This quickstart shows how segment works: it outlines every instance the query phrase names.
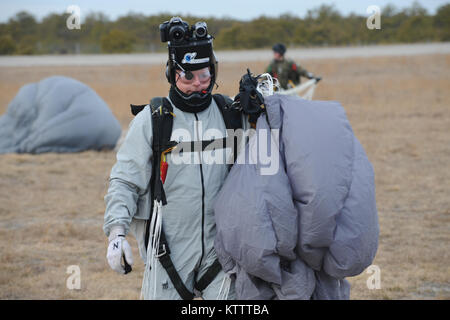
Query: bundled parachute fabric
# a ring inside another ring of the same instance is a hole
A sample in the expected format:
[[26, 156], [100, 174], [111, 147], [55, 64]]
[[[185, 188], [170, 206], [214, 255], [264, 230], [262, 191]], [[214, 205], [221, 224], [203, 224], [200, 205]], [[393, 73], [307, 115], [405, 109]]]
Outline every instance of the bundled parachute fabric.
[[[373, 169], [361, 145], [354, 135], [343, 108], [339, 103], [327, 101], [309, 101], [293, 96], [274, 95], [265, 98], [267, 117], [262, 116], [258, 119], [256, 131], [232, 168], [215, 202], [215, 213], [217, 232], [215, 247], [224, 271], [236, 274], [236, 293], [238, 299], [349, 299], [350, 286], [345, 277], [357, 275], [373, 262], [377, 249], [379, 230], [375, 197], [374, 174]], [[278, 160], [277, 170], [268, 170], [267, 161], [261, 158], [260, 143], [266, 140], [272, 164]], [[272, 128], [272, 134], [265, 133]]]
[[113, 149], [121, 133], [121, 125], [114, 116], [106, 103], [88, 86], [74, 79], [61, 76], [53, 76], [44, 79], [37, 83], [31, 83], [22, 87], [9, 105], [6, 113], [0, 117], [0, 153], [11, 153], [76, 152], [92, 149], [96, 150], [105, 149]]

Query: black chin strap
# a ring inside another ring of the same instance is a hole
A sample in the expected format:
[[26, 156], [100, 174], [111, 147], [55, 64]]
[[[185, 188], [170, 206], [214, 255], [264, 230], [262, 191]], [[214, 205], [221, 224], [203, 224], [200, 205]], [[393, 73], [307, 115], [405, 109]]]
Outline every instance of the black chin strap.
[[190, 100], [192, 101], [187, 100], [180, 96], [176, 89], [172, 85], [169, 92], [170, 99], [176, 107], [185, 112], [195, 113], [203, 111], [211, 105], [212, 96], [209, 92], [204, 98], [194, 98]]

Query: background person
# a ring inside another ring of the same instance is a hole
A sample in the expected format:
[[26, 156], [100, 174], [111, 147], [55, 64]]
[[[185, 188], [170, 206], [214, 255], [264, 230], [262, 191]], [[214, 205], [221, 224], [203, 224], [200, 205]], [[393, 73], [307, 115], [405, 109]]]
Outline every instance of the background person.
[[292, 60], [285, 58], [286, 49], [285, 45], [281, 43], [277, 43], [272, 48], [274, 56], [272, 61], [265, 71], [273, 77], [277, 78], [282, 89], [288, 89], [296, 86], [301, 83], [301, 77], [311, 79], [315, 78], [318, 82], [321, 78], [316, 78], [313, 74], [309, 72], [305, 69], [298, 65]]

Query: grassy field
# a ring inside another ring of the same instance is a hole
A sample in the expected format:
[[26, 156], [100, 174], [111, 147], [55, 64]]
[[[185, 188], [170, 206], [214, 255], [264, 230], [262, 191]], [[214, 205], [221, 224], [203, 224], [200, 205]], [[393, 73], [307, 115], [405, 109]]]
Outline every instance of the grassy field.
[[[309, 70], [323, 77], [316, 90], [315, 99], [340, 101], [346, 110], [354, 130], [365, 149], [375, 169], [377, 200], [381, 233], [378, 252], [374, 262], [381, 270], [381, 289], [368, 289], [366, 282], [370, 275], [366, 272], [349, 279], [352, 285], [351, 299], [450, 299], [450, 287], [450, 55], [443, 54], [403, 57], [385, 57], [311, 60], [300, 61]], [[139, 299], [144, 264], [138, 257], [135, 241], [131, 240], [136, 262], [133, 273], [120, 277], [110, 269], [106, 260], [107, 241], [102, 231], [104, 208], [103, 197], [107, 190], [109, 172], [116, 159], [114, 151], [90, 152], [72, 154], [0, 155], [0, 295], [0, 299]], [[166, 94], [168, 87], [163, 71], [163, 66], [134, 66], [65, 67], [0, 67], [0, 114], [4, 113], [8, 104], [23, 84], [57, 74], [73, 77], [91, 86], [108, 103], [125, 130], [132, 118], [128, 105], [147, 103], [152, 96]], [[218, 92], [233, 95], [238, 92], [238, 81], [248, 66], [255, 73], [262, 72], [265, 66], [262, 62], [227, 62], [220, 65]], [[79, 265], [81, 272], [81, 290], [69, 290], [66, 286], [69, 265]]]

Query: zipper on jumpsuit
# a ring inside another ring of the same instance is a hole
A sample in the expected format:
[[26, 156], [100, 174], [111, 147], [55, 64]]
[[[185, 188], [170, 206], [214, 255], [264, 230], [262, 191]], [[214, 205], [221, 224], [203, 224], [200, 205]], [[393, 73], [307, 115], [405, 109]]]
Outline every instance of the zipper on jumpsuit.
[[[202, 251], [200, 261], [200, 267], [202, 262], [204, 254], [204, 221], [205, 217], [204, 208], [204, 199], [205, 195], [204, 184], [204, 179], [202, 167], [202, 151], [199, 151], [199, 164], [201, 181], [202, 191], [202, 230], [201, 234], [202, 246]], [[201, 140], [199, 136], [198, 125], [197, 126], [197, 138]], [[198, 123], [198, 118], [197, 113], [194, 113], [195, 118]]]

